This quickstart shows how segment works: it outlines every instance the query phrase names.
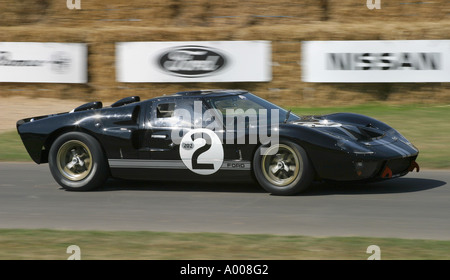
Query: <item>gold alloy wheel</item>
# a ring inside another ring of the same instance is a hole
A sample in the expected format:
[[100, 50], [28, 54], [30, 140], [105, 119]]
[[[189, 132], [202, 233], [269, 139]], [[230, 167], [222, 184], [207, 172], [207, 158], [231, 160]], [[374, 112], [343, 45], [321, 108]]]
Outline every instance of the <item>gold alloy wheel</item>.
[[[283, 144], [280, 144], [269, 147], [266, 152], [262, 157], [261, 165], [264, 176], [271, 184], [281, 187], [284, 187], [292, 183], [299, 175], [303, 171], [303, 167], [302, 160], [297, 154], [294, 149], [287, 145]], [[274, 150], [278, 148], [278, 151]]]
[[57, 166], [61, 174], [66, 178], [72, 181], [78, 181], [82, 180], [87, 177], [90, 173], [92, 169], [92, 157], [91, 153], [89, 149], [83, 142], [76, 140], [71, 140], [64, 143], [59, 149], [57, 153]]

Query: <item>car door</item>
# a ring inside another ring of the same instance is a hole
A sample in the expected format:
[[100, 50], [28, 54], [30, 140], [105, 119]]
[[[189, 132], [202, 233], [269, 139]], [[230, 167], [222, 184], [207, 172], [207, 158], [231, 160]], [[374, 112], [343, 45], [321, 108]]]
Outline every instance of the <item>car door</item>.
[[[235, 142], [226, 144], [224, 127], [221, 119], [214, 126], [210, 125], [216, 118], [206, 112], [208, 108], [201, 98], [192, 97], [180, 98], [167, 97], [153, 102], [147, 113], [146, 130], [144, 138], [145, 147], [141, 151], [141, 159], [145, 159], [146, 167], [157, 168], [161, 170], [183, 170], [191, 174], [209, 175], [216, 174], [220, 170], [250, 170], [249, 162], [242, 162], [242, 155]], [[212, 138], [216, 139], [211, 142]]]
[[175, 114], [177, 103], [174, 98], [165, 98], [165, 99], [154, 101], [148, 114], [148, 120], [146, 123], [147, 128], [145, 138], [145, 144], [149, 152], [146, 156], [150, 159], [174, 160], [179, 159], [177, 147], [172, 139], [172, 132], [177, 126], [177, 122]]

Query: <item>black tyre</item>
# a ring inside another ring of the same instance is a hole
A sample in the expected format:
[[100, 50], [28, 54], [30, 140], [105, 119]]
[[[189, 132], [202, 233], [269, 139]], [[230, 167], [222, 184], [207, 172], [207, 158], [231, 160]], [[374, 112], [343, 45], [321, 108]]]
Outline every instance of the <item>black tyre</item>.
[[288, 141], [280, 141], [279, 144], [268, 147], [259, 147], [254, 156], [253, 161], [253, 168], [255, 176], [260, 185], [267, 191], [276, 195], [292, 195], [306, 190], [312, 183], [314, 176], [314, 170], [304, 149], [295, 143]]
[[109, 176], [109, 169], [106, 158], [98, 141], [90, 135], [79, 132], [69, 132], [58, 137], [50, 148], [49, 155], [49, 166], [52, 174], [57, 183], [61, 185], [64, 189], [74, 191], [85, 191], [92, 190], [101, 186]]

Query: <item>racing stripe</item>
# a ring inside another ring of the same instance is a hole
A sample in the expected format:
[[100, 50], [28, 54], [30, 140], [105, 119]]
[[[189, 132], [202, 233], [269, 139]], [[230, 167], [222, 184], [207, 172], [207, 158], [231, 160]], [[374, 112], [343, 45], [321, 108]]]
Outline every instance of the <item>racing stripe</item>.
[[396, 147], [398, 149], [402, 151], [408, 155], [408, 156], [412, 154], [411, 153], [404, 149], [400, 147], [393, 144], [390, 144]]
[[408, 152], [384, 140], [380, 140], [382, 139], [378, 140], [375, 141], [377, 141], [383, 145], [387, 148], [388, 148], [398, 153], [403, 157], [406, 157], [410, 155]]
[[391, 146], [399, 150], [399, 151], [404, 153], [406, 157], [407, 156], [409, 156], [413, 153], [407, 151], [407, 150], [404, 149], [392, 143], [390, 143]]
[[334, 128], [339, 130], [346, 134], [348, 136], [352, 139], [355, 140], [357, 140], [357, 137], [356, 137], [347, 130], [345, 128], [341, 127], [334, 127]]
[[[162, 169], [188, 169], [185, 165], [182, 160], [150, 160], [128, 159], [109, 159], [108, 161], [110, 168], [139, 168]], [[220, 169], [221, 170], [251, 170], [251, 162], [249, 161], [229, 160], [231, 161], [224, 161]]]
[[108, 160], [110, 167], [115, 168], [144, 168], [165, 169], [186, 169], [186, 167], [181, 160], [147, 160], [127, 159], [110, 159]]

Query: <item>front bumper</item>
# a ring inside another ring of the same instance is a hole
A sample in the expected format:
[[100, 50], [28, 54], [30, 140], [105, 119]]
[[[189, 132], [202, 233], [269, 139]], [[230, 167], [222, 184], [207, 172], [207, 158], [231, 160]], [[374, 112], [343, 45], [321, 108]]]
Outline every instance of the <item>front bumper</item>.
[[320, 178], [335, 181], [373, 181], [393, 178], [403, 176], [415, 169], [419, 169], [416, 159], [418, 156], [418, 150], [413, 146], [400, 141], [396, 141], [385, 145], [370, 146], [371, 153], [364, 154], [360, 154], [343, 151], [330, 151], [326, 152], [322, 151], [319, 153], [321, 158], [327, 160], [321, 160], [320, 162], [316, 162], [315, 167]]

